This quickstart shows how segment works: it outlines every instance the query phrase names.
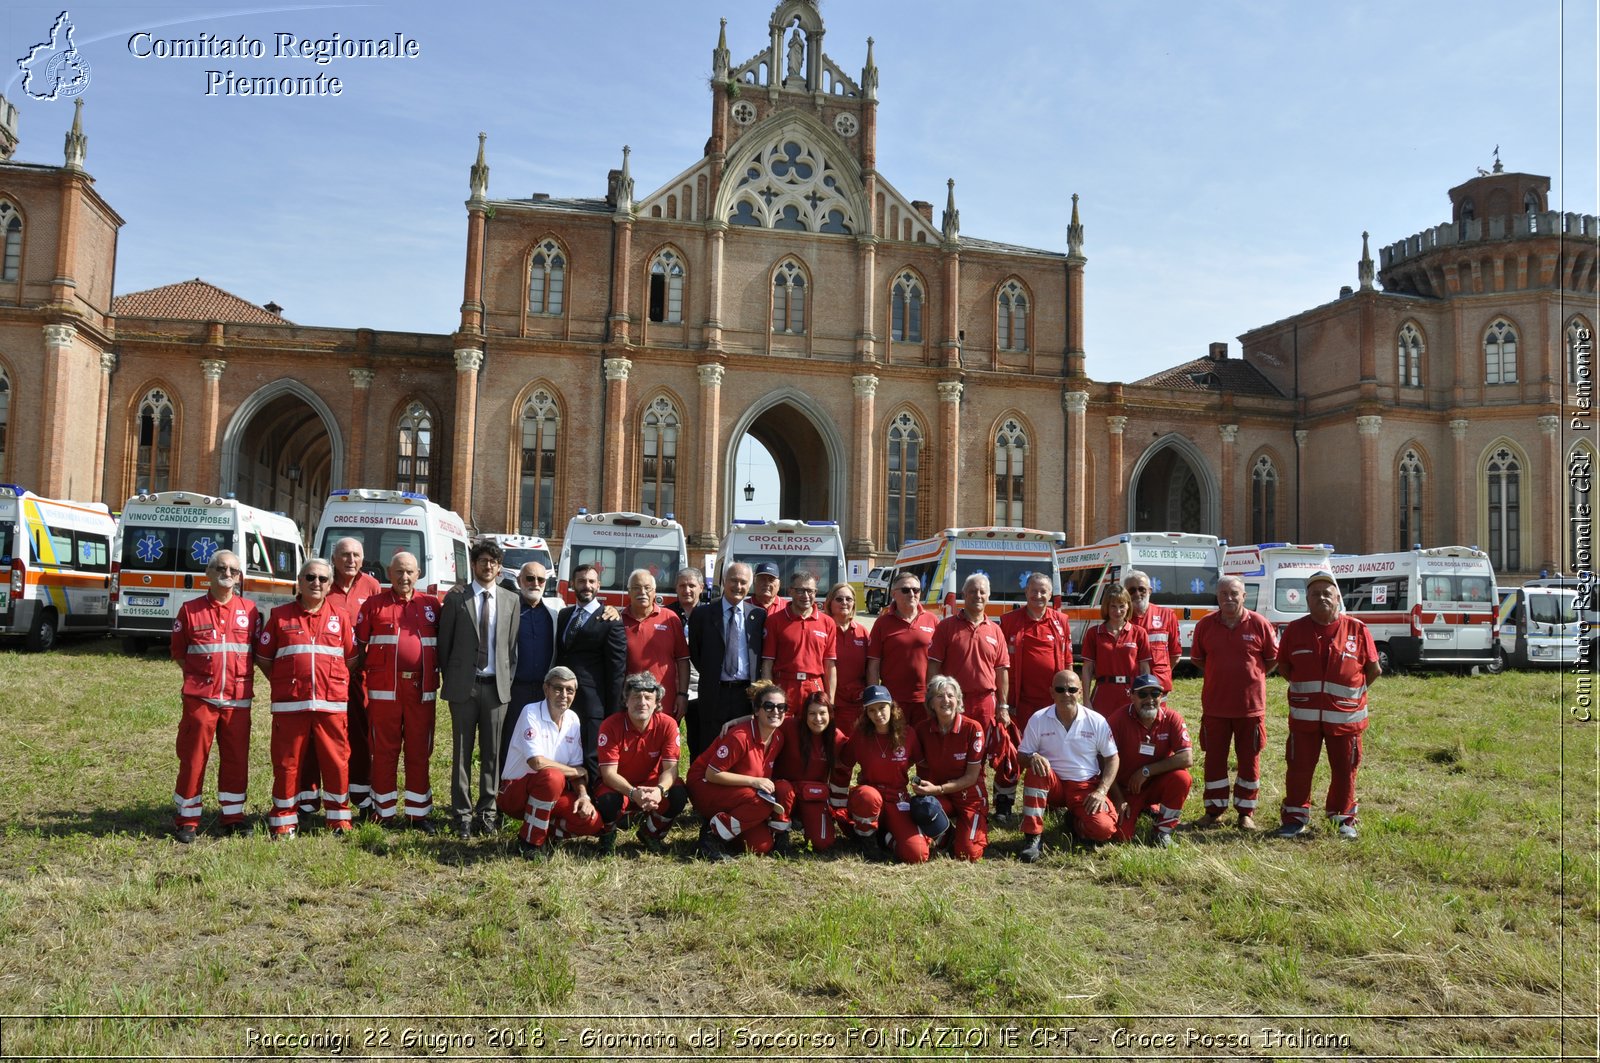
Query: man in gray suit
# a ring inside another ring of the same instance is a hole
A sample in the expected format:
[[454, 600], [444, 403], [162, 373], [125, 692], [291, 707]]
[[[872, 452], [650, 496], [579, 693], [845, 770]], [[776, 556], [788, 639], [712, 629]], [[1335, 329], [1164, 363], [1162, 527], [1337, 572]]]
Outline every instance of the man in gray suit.
[[[452, 773], [451, 796], [454, 829], [461, 839], [470, 839], [475, 819], [480, 833], [493, 835], [499, 827], [496, 807], [500, 770], [500, 737], [516, 669], [520, 608], [519, 595], [498, 584], [503, 551], [492, 541], [474, 542], [470, 552], [472, 581], [455, 586], [444, 598], [440, 619], [438, 651], [442, 676], [442, 694], [449, 703], [452, 720]], [[475, 742], [479, 758], [477, 803], [471, 794], [471, 767]]]

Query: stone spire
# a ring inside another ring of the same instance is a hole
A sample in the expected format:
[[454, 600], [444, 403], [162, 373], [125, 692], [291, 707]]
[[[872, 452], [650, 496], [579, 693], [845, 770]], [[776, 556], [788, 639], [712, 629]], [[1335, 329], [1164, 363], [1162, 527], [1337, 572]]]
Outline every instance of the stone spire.
[[1072, 196], [1072, 212], [1067, 235], [1068, 249], [1068, 256], [1082, 258], [1083, 227], [1080, 221], [1078, 205], [1079, 195], [1075, 193]]
[[956, 207], [954, 195], [954, 179], [947, 179], [947, 202], [942, 219], [942, 233], [945, 246], [952, 247], [959, 244], [959, 212]]
[[1362, 255], [1358, 265], [1358, 273], [1360, 289], [1364, 291], [1373, 290], [1375, 272], [1374, 263], [1371, 258], [1368, 244], [1369, 234], [1365, 230], [1362, 235], [1363, 241]]
[[11, 158], [18, 143], [17, 109], [0, 94], [0, 162]]
[[623, 148], [623, 160], [616, 184], [616, 209], [615, 213], [617, 217], [633, 217], [633, 204], [634, 182], [631, 176], [629, 157], [632, 149], [626, 144]]
[[74, 117], [71, 129], [66, 135], [64, 153], [64, 166], [70, 170], [82, 172], [86, 154], [87, 139], [83, 132], [81, 118], [84, 101], [81, 96], [74, 101]]
[[867, 51], [865, 63], [862, 73], [861, 84], [862, 91], [866, 99], [876, 101], [879, 79], [879, 72], [874, 60], [873, 53], [874, 39], [870, 36], [867, 40]]
[[726, 39], [726, 27], [727, 19], [720, 19], [721, 26], [717, 45], [713, 52], [713, 71], [712, 76], [714, 81], [725, 82], [729, 79], [731, 64], [731, 56]]
[[470, 187], [471, 197], [470, 202], [474, 205], [482, 205], [486, 197], [489, 174], [489, 169], [485, 160], [485, 150], [486, 132], [479, 132], [479, 142], [476, 160], [470, 171]]

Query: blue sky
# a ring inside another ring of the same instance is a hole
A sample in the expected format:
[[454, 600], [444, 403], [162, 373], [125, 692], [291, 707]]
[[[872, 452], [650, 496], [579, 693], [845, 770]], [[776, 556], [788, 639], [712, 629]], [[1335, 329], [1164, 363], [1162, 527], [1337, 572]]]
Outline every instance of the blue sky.
[[[1239, 333], [1335, 298], [1341, 285], [1355, 283], [1363, 229], [1376, 248], [1448, 219], [1447, 189], [1489, 166], [1497, 144], [1507, 169], [1550, 175], [1557, 209], [1596, 212], [1596, 6], [1593, 0], [1245, 3], [929, 2], [824, 0], [825, 50], [846, 72], [858, 73], [871, 35], [880, 72], [878, 170], [907, 196], [943, 204], [946, 178], [954, 177], [964, 234], [1064, 251], [1071, 193], [1079, 193], [1086, 232], [1088, 372], [1100, 380], [1131, 380], [1196, 356]], [[460, 304], [468, 175], [480, 130], [489, 134], [490, 196], [598, 196], [627, 143], [640, 197], [694, 162], [709, 131], [711, 53], [722, 16], [736, 64], [763, 48], [771, 3], [721, 0], [342, 5], [96, 3], [68, 7], [92, 75], [86, 98], [87, 170], [123, 217], [116, 290], [124, 293], [198, 276], [304, 324], [450, 332]], [[136, 59], [127, 42], [140, 30], [160, 38], [250, 35], [273, 47], [273, 35], [371, 37], [402, 33], [418, 41], [420, 57], [408, 60]], [[14, 62], [47, 33], [61, 6], [11, 0], [0, 14], [4, 93], [21, 111], [20, 161], [58, 163], [72, 105], [25, 98]], [[345, 83], [339, 98], [207, 97], [208, 68], [255, 76], [331, 74]]]

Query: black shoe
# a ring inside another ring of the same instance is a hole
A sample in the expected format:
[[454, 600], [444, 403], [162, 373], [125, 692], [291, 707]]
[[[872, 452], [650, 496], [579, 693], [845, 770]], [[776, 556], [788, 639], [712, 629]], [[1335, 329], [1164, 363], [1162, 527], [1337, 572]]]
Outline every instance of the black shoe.
[[1019, 854], [1019, 859], [1026, 863], [1036, 863], [1042, 856], [1042, 834], [1029, 835], [1025, 844]]
[[547, 861], [552, 854], [548, 842], [540, 845], [535, 845], [519, 838], [517, 843], [519, 855], [525, 860], [539, 862]]
[[712, 828], [708, 827], [702, 830], [698, 848], [698, 856], [709, 862], [723, 862], [733, 859], [733, 854], [729, 852], [724, 843]]
[[770, 854], [780, 857], [786, 857], [791, 855], [791, 831], [773, 831], [773, 846]]
[[174, 838], [177, 843], [184, 845], [189, 845], [196, 841], [197, 837], [197, 831], [191, 827], [178, 828], [174, 833]]
[[638, 839], [642, 846], [649, 852], [656, 855], [665, 855], [667, 851], [667, 844], [664, 838], [658, 838], [641, 826], [637, 834]]
[[430, 837], [437, 835], [439, 826], [430, 818], [422, 817], [420, 818], [411, 818], [408, 823], [411, 829]]
[[230, 823], [223, 824], [221, 829], [224, 836], [230, 837], [239, 836], [247, 836], [252, 832], [249, 824], [242, 820]]
[[478, 813], [477, 820], [477, 829], [479, 834], [486, 837], [492, 837], [499, 832], [499, 819], [497, 814], [493, 812]]
[[454, 831], [459, 840], [468, 841], [472, 838], [472, 823], [470, 819], [458, 819], [454, 825]]
[[601, 857], [613, 856], [616, 851], [617, 837], [615, 829], [601, 832], [597, 838], [597, 855]]

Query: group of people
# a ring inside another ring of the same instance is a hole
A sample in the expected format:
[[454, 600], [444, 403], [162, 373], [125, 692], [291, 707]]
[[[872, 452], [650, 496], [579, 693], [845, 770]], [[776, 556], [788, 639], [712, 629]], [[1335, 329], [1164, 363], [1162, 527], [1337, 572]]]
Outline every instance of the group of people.
[[[207, 566], [208, 594], [186, 603], [173, 627], [172, 654], [184, 667], [175, 837], [189, 843], [199, 831], [203, 774], [213, 735], [221, 748], [218, 795], [224, 832], [242, 828], [253, 667], [272, 683], [273, 838], [291, 837], [319, 798], [330, 830], [350, 830], [355, 815], [435, 833], [429, 775], [437, 692], [449, 702], [452, 734], [451, 826], [461, 839], [498, 832], [500, 815], [519, 820], [518, 851], [539, 860], [566, 838], [596, 836], [601, 853], [614, 851], [619, 828], [633, 826], [643, 847], [660, 851], [673, 824], [691, 802], [702, 824], [697, 853], [707, 859], [851, 843], [869, 858], [921, 863], [940, 850], [969, 861], [984, 856], [990, 816], [1011, 823], [1019, 784], [1024, 862], [1040, 859], [1046, 810], [1063, 808], [1066, 832], [1085, 845], [1133, 839], [1140, 816], [1152, 817], [1151, 843], [1170, 846], [1191, 787], [1192, 745], [1184, 717], [1168, 703], [1180, 618], [1151, 600], [1151, 579], [1136, 570], [1102, 596], [1102, 621], [1085, 632], [1079, 661], [1047, 573], [1028, 580], [1025, 606], [992, 620], [987, 576], [965, 580], [960, 611], [941, 620], [922, 608], [919, 577], [904, 571], [892, 583], [890, 604], [869, 628], [857, 619], [852, 585], [837, 583], [819, 603], [816, 577], [797, 569], [784, 597], [776, 565], [725, 565], [718, 596], [700, 605], [705, 578], [692, 567], [676, 574], [677, 604], [660, 606], [652, 573], [631, 572], [625, 609], [602, 605], [596, 570], [580, 565], [568, 580], [574, 603], [556, 611], [543, 594], [550, 573], [538, 561], [522, 566], [514, 590], [500, 580], [500, 548], [486, 540], [471, 547], [472, 578], [440, 599], [418, 591], [417, 559], [402, 552], [390, 559], [388, 591], [364, 572], [360, 541], [348, 539], [301, 567], [296, 598], [262, 618], [240, 594], [238, 557], [220, 550]], [[1244, 585], [1230, 576], [1218, 581], [1218, 610], [1196, 623], [1189, 659], [1202, 673], [1203, 814], [1191, 827], [1219, 826], [1232, 803], [1242, 830], [1254, 830], [1266, 729], [1265, 682], [1274, 668], [1289, 681], [1288, 774], [1278, 834], [1309, 834], [1311, 781], [1325, 743], [1333, 776], [1325, 807], [1341, 837], [1356, 837], [1355, 777], [1366, 720], [1366, 688], [1378, 673], [1376, 647], [1362, 623], [1342, 614], [1334, 577], [1322, 571], [1308, 579], [1309, 614], [1277, 637], [1272, 624], [1244, 606]], [[691, 765], [680, 777], [681, 740]]]

